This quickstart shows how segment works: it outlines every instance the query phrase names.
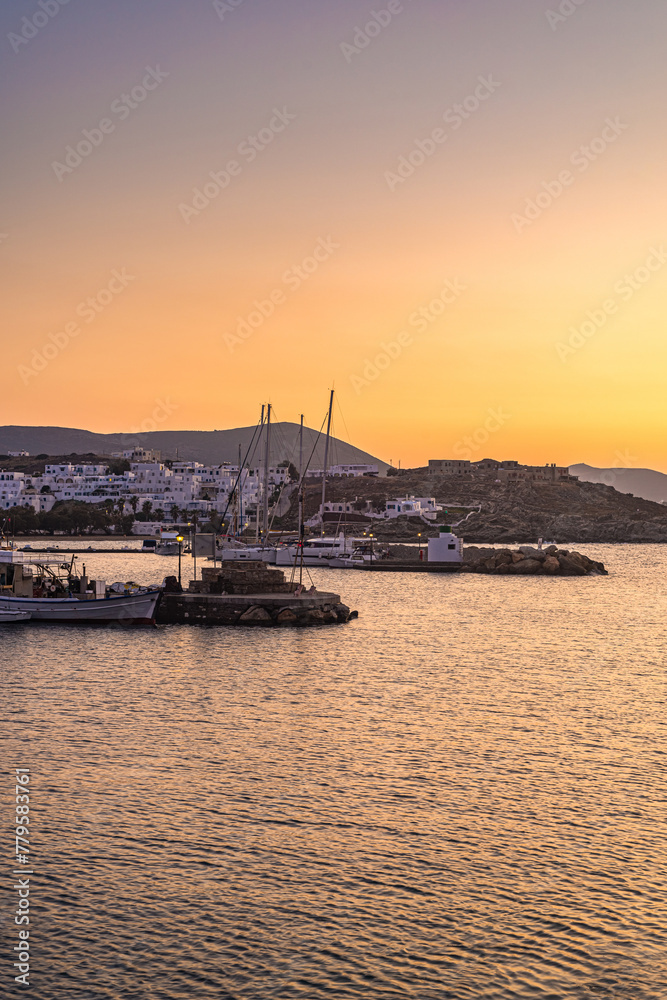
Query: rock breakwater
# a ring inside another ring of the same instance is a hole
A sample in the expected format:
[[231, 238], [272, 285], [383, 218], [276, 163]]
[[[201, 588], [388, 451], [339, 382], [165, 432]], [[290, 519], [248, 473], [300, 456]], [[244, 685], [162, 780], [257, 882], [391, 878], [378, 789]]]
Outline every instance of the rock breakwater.
[[595, 561], [577, 551], [560, 549], [555, 544], [542, 549], [526, 545], [514, 550], [506, 548], [499, 549], [468, 546], [464, 547], [464, 561], [460, 571], [504, 575], [584, 576], [607, 575], [607, 570], [602, 562]]

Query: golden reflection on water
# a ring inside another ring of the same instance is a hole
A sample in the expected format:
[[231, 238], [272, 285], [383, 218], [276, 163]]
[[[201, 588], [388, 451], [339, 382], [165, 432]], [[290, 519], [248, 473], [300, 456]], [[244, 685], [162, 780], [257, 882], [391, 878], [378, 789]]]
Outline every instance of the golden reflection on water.
[[[35, 966], [43, 996], [159, 997], [239, 997], [507, 998], [622, 997], [653, 1000], [667, 995], [665, 892], [665, 644], [667, 553], [658, 546], [590, 546], [613, 570], [608, 578], [558, 580], [476, 577], [392, 577], [320, 570], [316, 579], [361, 612], [348, 626], [298, 631], [173, 627], [133, 631], [13, 626], [0, 636], [5, 716], [10, 719], [9, 765], [32, 767], [35, 858], [40, 882]], [[87, 556], [88, 572], [114, 579], [158, 580], [174, 563], [154, 556]]]

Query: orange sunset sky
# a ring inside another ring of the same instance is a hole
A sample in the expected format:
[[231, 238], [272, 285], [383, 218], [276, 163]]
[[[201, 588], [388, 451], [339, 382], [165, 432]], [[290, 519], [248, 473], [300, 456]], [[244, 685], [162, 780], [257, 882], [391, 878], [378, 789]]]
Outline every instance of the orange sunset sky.
[[665, 447], [667, 256], [664, 119], [666, 6], [654, 0], [514, 0], [339, 0], [242, 0], [44, 1], [1, 6], [4, 183], [0, 217], [3, 393], [0, 423], [80, 427], [101, 432], [131, 431], [152, 415], [157, 399], [169, 399], [171, 412], [159, 429], [219, 429], [255, 423], [262, 402], [273, 402], [276, 418], [319, 426], [333, 385], [351, 442], [383, 459], [418, 466], [435, 457], [514, 458], [522, 461], [645, 466], [667, 471]]

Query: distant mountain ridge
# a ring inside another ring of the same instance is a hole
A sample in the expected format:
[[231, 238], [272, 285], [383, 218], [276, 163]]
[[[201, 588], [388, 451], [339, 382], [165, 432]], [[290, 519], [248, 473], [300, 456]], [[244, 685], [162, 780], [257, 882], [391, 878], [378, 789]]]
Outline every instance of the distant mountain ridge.
[[[9, 426], [0, 427], [0, 454], [25, 450], [32, 456], [39, 454], [55, 455], [82, 454], [110, 455], [137, 446], [160, 451], [163, 458], [214, 464], [238, 461], [239, 444], [244, 458], [256, 430], [255, 426], [213, 431], [156, 431], [134, 434], [99, 434], [80, 429], [49, 427]], [[270, 462], [274, 465], [286, 459], [298, 466], [299, 450], [299, 424], [288, 422], [277, 422], [271, 425]], [[388, 464], [361, 450], [332, 436], [329, 451], [329, 464], [377, 464], [381, 475], [386, 473]], [[304, 463], [308, 462], [311, 455], [310, 468], [323, 468], [325, 436], [310, 428], [304, 426]], [[263, 460], [263, 435], [262, 444], [255, 449], [252, 463], [256, 465]]]
[[585, 482], [600, 483], [614, 487], [617, 491], [657, 502], [667, 501], [667, 475], [658, 471], [646, 469], [622, 468], [614, 468], [602, 469], [583, 464], [569, 466], [569, 472]]

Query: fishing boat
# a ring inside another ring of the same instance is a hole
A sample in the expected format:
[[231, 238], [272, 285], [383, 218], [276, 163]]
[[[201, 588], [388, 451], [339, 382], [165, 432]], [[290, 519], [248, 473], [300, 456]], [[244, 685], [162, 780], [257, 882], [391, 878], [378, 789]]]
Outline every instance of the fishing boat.
[[85, 623], [134, 625], [154, 623], [156, 606], [162, 592], [160, 588], [143, 588], [134, 584], [106, 586], [105, 582], [88, 580], [84, 568], [81, 574], [76, 573], [74, 556], [69, 564], [49, 557], [31, 559], [23, 552], [10, 548], [0, 548], [0, 615], [5, 614], [26, 616], [19, 619], [45, 622], [81, 624]]
[[[159, 540], [154, 549], [155, 554], [166, 556], [177, 556], [182, 549], [182, 538], [177, 532], [162, 532]], [[178, 541], [179, 537], [181, 538], [181, 542]]]

